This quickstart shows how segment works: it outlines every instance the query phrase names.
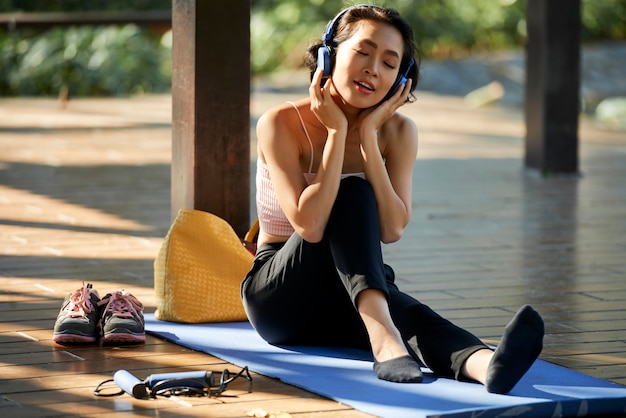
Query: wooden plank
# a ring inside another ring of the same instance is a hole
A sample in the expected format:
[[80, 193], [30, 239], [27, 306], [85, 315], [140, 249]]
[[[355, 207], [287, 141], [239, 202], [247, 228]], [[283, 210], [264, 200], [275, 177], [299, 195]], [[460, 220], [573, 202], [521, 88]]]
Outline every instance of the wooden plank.
[[[169, 228], [170, 98], [72, 100], [64, 114], [50, 102], [28, 100], [0, 101], [0, 110], [11, 117], [0, 118], [0, 126], [45, 123], [51, 127], [34, 131], [0, 128], [0, 360], [0, 414], [8, 416], [58, 416], [77, 411], [88, 415], [161, 416], [210, 416], [217, 410], [225, 416], [241, 416], [255, 408], [315, 417], [366, 416], [358, 411], [268, 378], [256, 377], [253, 392], [215, 402], [183, 398], [192, 407], [170, 401], [135, 401], [126, 396], [107, 400], [92, 397], [92, 388], [122, 366], [142, 377], [152, 372], [232, 367], [216, 357], [191, 351], [148, 335], [146, 344], [135, 347], [59, 346], [51, 341], [53, 324], [64, 297], [84, 281], [92, 282], [101, 294], [123, 286], [137, 296], [151, 313], [155, 308], [151, 252]], [[442, 158], [417, 160], [413, 220], [401, 243], [385, 246], [386, 256], [396, 270], [398, 284], [448, 318], [477, 334], [488, 343], [498, 344], [503, 329], [521, 303], [531, 303], [545, 316], [547, 333], [542, 358], [580, 372], [624, 384], [626, 380], [624, 343], [626, 266], [623, 250], [626, 246], [626, 194], [621, 186], [626, 170], [623, 158], [624, 138], [584, 126], [588, 172], [583, 182], [530, 180], [515, 169], [523, 133], [523, 118], [510, 110], [466, 110], [452, 99], [423, 95], [417, 103], [405, 109], [412, 118], [429, 126], [419, 145], [426, 155], [435, 144]], [[484, 158], [487, 151], [476, 146], [476, 134], [489, 134], [492, 129], [518, 136], [501, 140], [502, 158]], [[468, 125], [449, 126], [451, 111]], [[62, 250], [62, 254], [45, 253], [43, 246]], [[148, 123], [160, 125], [148, 133], [141, 127]], [[557, 207], [563, 219], [548, 215]], [[274, 96], [279, 103], [291, 97]], [[575, 201], [574, 210], [562, 211]], [[86, 129], [92, 122], [99, 130]], [[84, 126], [75, 132], [69, 127]]]
[[12, 29], [19, 27], [39, 27], [62, 26], [93, 25], [128, 24], [147, 25], [162, 25], [167, 26], [171, 25], [171, 10], [144, 10], [142, 11], [126, 11], [122, 12], [116, 11], [64, 12], [51, 12], [27, 13], [23, 12], [17, 13], [0, 13], [0, 25], [6, 25]]

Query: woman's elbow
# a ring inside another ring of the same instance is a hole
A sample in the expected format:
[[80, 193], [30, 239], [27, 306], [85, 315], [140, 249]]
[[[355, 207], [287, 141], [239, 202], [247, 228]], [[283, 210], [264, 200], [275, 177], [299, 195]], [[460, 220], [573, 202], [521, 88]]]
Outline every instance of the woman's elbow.
[[300, 227], [295, 230], [301, 238], [306, 241], [310, 243], [316, 243], [320, 242], [323, 238], [324, 234], [324, 229], [317, 227]]
[[381, 242], [385, 244], [389, 244], [398, 241], [402, 238], [404, 231], [409, 221], [407, 220], [394, 225], [389, 224], [382, 227], [381, 230]]
[[403, 234], [403, 229], [397, 229], [399, 230], [392, 231], [388, 231], [382, 234], [381, 235], [381, 242], [385, 244], [390, 244], [396, 242], [400, 240]]

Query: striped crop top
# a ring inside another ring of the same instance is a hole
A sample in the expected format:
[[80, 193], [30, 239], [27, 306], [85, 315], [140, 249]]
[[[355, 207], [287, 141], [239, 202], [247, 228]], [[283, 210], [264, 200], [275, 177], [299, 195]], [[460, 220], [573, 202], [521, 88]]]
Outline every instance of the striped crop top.
[[[261, 230], [272, 235], [283, 236], [289, 236], [295, 231], [286, 216], [280, 207], [274, 190], [267, 165], [258, 158], [257, 164], [256, 179], [256, 201], [257, 213]], [[309, 142], [311, 154], [308, 172], [302, 174], [309, 185], [316, 173], [312, 173], [314, 157], [313, 146], [312, 142], [299, 111], [294, 103], [288, 102], [293, 106], [296, 111], [302, 127]], [[341, 179], [351, 176], [355, 176], [365, 178], [365, 172], [342, 174]]]

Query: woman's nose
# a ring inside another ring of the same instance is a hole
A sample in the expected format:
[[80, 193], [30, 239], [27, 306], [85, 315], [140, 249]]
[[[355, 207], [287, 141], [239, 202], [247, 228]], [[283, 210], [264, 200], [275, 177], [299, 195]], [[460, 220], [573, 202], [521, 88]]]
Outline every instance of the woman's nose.
[[366, 65], [365, 70], [366, 74], [373, 76], [378, 76], [378, 65], [375, 61], [371, 61]]

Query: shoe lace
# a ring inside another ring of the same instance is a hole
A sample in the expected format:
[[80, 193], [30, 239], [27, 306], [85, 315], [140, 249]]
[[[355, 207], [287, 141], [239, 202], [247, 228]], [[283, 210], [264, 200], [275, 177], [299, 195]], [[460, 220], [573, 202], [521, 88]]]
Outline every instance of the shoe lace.
[[124, 290], [111, 292], [109, 297], [101, 300], [98, 304], [98, 306], [106, 304], [104, 315], [110, 314], [112, 316], [126, 318], [139, 317], [138, 311], [143, 311], [143, 304], [131, 294]]
[[95, 308], [91, 300], [91, 293], [98, 293], [92, 289], [92, 285], [90, 282], [87, 286], [83, 286], [72, 294], [66, 307], [65, 310], [70, 317], [86, 317], [88, 313], [94, 312]]

